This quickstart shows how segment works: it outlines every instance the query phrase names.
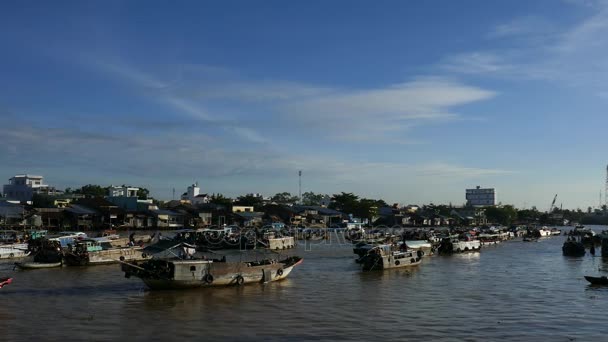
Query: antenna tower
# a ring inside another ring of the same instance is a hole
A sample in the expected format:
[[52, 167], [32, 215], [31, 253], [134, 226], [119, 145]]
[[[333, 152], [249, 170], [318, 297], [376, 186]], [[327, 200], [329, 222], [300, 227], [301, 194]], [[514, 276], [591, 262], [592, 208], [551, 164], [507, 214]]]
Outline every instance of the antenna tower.
[[300, 202], [302, 202], [301, 185], [301, 181], [302, 173], [301, 169], [298, 174], [299, 174], [299, 195], [298, 197]]
[[605, 186], [604, 199], [605, 203], [604, 204], [608, 206], [608, 167], [607, 165], [606, 172], [606, 182]]

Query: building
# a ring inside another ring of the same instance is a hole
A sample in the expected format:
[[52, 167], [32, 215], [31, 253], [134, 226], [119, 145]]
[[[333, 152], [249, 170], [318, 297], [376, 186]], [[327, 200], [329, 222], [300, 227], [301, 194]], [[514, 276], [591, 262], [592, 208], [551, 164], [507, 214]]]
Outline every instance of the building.
[[54, 187], [44, 184], [43, 176], [23, 174], [24, 175], [16, 175], [9, 179], [9, 184], [3, 185], [3, 193], [7, 200], [31, 203], [34, 194], [55, 195], [64, 193], [55, 189]]
[[474, 189], [466, 189], [466, 200], [468, 206], [495, 206], [497, 202], [496, 201], [496, 192], [494, 188], [482, 188], [478, 186]]
[[138, 198], [138, 193], [140, 189], [136, 187], [120, 186], [113, 186], [109, 188], [108, 195], [106, 199], [110, 202], [123, 209], [129, 211], [148, 210], [153, 204], [153, 199], [145, 199], [143, 200]]
[[200, 187], [198, 186], [198, 182], [194, 183], [196, 184], [193, 184], [187, 188], [187, 192], [182, 195], [181, 198], [182, 201], [188, 201], [192, 204], [194, 205], [199, 204], [205, 204], [209, 203], [210, 197], [206, 194], [201, 194], [200, 191]]
[[111, 186], [108, 191], [108, 196], [111, 197], [138, 197], [138, 193], [140, 189], [136, 187], [120, 186]]

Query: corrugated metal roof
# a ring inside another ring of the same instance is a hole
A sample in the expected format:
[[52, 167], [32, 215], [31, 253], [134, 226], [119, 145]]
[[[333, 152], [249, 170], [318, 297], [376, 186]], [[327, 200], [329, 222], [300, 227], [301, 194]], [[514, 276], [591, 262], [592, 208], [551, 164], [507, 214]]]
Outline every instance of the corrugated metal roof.
[[93, 215], [97, 214], [97, 212], [91, 209], [81, 205], [72, 204], [71, 206], [65, 209], [66, 211], [79, 215]]

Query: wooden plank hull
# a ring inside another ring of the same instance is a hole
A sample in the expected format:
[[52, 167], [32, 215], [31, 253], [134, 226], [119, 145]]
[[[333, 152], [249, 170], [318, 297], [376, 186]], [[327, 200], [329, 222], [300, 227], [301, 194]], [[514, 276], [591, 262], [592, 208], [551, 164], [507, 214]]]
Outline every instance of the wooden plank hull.
[[83, 266], [98, 265], [119, 263], [121, 261], [140, 261], [148, 259], [150, 257], [139, 247], [127, 247], [123, 248], [120, 248], [104, 250], [92, 252], [88, 252], [88, 257], [81, 257], [70, 253], [66, 254], [64, 258], [67, 265], [72, 266]]
[[[284, 279], [292, 272], [293, 268], [301, 263], [302, 259], [289, 265], [279, 262], [260, 265], [252, 265], [252, 263], [223, 262], [219, 262], [196, 260], [184, 260], [168, 262], [166, 267], [172, 267], [173, 278], [158, 276], [145, 272], [139, 273], [131, 268], [131, 271], [137, 276], [151, 289], [156, 290], [179, 289], [227, 286], [237, 286], [254, 283], [262, 283], [276, 281]], [[123, 264], [123, 269], [127, 278], [131, 275], [129, 268], [133, 266], [129, 264]]]
[[18, 262], [14, 264], [21, 269], [36, 269], [51, 268], [62, 267], [62, 262], [50, 263], [28, 262]]
[[583, 277], [593, 285], [608, 285], [608, 278], [605, 276], [599, 277], [585, 276]]

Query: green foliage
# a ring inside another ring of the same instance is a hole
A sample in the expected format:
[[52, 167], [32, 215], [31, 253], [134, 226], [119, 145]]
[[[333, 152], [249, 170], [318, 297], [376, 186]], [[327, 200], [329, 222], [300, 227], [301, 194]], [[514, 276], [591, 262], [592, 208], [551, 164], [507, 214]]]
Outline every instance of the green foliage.
[[96, 197], [104, 197], [108, 192], [109, 187], [103, 187], [99, 185], [96, 185], [88, 184], [74, 191], [75, 194], [82, 194], [87, 196]]
[[46, 195], [42, 194], [34, 194], [32, 198], [33, 206], [36, 208], [51, 208], [55, 207], [54, 204], [54, 198], [51, 196]]
[[355, 217], [372, 221], [378, 218], [379, 208], [388, 206], [384, 200], [380, 200], [363, 198], [361, 199], [352, 193], [347, 193], [343, 192], [340, 194], [334, 194], [332, 197], [332, 203], [330, 204], [330, 208], [341, 211], [346, 214], [353, 214]]
[[222, 205], [229, 209], [232, 205], [232, 199], [227, 197], [223, 196], [224, 195], [219, 193], [217, 194], [213, 194], [210, 198], [210, 203], [218, 205]]
[[260, 209], [261, 208], [263, 204], [263, 200], [261, 197], [255, 196], [251, 194], [247, 194], [249, 195], [241, 196], [237, 197], [236, 201], [235, 201], [234, 205], [245, 206], [253, 206], [256, 211]]
[[302, 204], [304, 205], [311, 206], [315, 206], [320, 205], [321, 202], [326, 195], [322, 194], [316, 194], [313, 192], [305, 192], [302, 196]]
[[494, 223], [504, 225], [510, 225], [516, 221], [518, 217], [518, 213], [516, 209], [511, 205], [506, 205], [499, 207], [495, 207], [491, 206], [485, 208], [485, 214], [488, 221]]
[[359, 197], [353, 194], [354, 193], [349, 193], [341, 192], [341, 194], [334, 194], [332, 197], [332, 202], [329, 207], [347, 214], [355, 214], [359, 200]]
[[139, 188], [137, 195], [138, 199], [143, 200], [147, 200], [149, 195], [149, 190], [146, 188]]
[[283, 193], [278, 193], [274, 195], [270, 200], [279, 204], [290, 204], [297, 203], [299, 199], [298, 198], [297, 196], [293, 196], [288, 192], [281, 192]]

